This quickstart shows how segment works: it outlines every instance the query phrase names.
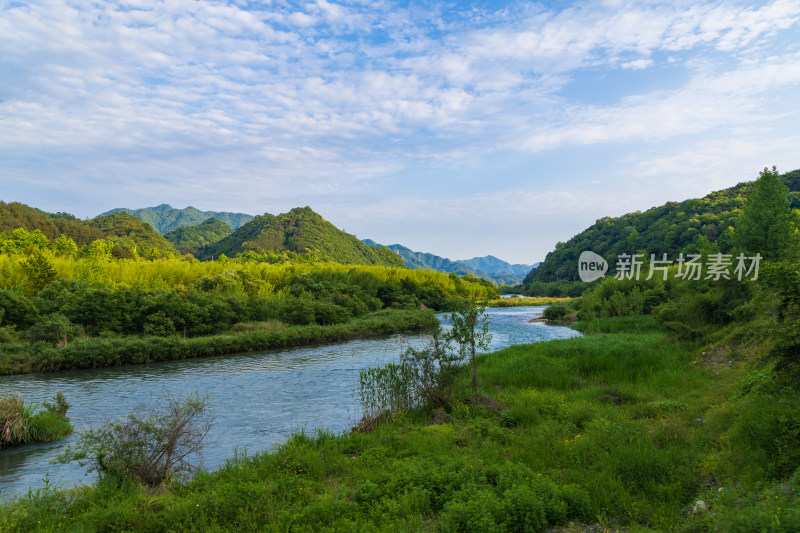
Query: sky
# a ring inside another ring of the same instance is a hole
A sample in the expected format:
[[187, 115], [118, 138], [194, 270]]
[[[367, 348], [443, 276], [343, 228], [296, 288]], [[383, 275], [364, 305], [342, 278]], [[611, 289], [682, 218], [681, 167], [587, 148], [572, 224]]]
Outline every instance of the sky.
[[787, 172], [800, 166], [800, 0], [683, 2], [631, 1], [550, 2], [341, 0], [273, 1], [141, 0], [0, 0], [0, 199], [89, 218], [116, 207], [139, 208], [162, 204], [206, 210], [277, 214], [306, 204], [337, 226], [360, 237], [456, 259], [492, 254], [509, 262], [531, 264], [599, 219], [703, 195], [755, 178], [766, 165]]

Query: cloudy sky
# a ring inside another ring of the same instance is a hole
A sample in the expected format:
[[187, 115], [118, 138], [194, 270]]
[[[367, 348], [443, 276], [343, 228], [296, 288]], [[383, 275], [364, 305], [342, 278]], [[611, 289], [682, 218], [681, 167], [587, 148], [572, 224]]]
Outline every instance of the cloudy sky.
[[137, 208], [162, 204], [258, 214], [308, 205], [345, 231], [386, 244], [396, 243], [456, 259], [492, 254], [513, 262], [531, 263], [596, 220], [696, 196], [752, 178], [767, 164], [785, 172], [800, 167], [800, 0], [665, 2], [611, 0], [604, 2], [556, 2], [336, 0], [283, 1], [131, 0], [0, 0], [0, 198], [88, 218], [115, 207]]

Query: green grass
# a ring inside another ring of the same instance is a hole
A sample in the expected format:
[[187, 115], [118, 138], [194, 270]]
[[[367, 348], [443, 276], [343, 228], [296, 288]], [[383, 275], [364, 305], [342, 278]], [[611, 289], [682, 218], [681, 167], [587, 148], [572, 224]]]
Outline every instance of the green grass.
[[[397, 413], [368, 434], [299, 433], [270, 451], [234, 457], [219, 471], [199, 474], [191, 480], [150, 491], [129, 483], [120, 487], [107, 481], [73, 490], [40, 490], [0, 506], [0, 530], [169, 531], [540, 531], [572, 521], [626, 531], [778, 531], [797, 525], [798, 447], [796, 440], [800, 417], [796, 393], [749, 389], [734, 400], [748, 371], [743, 365], [709, 367], [693, 364], [699, 353], [692, 345], [676, 343], [654, 329], [648, 317], [600, 321], [587, 328], [604, 334], [508, 348], [479, 358], [479, 391], [506, 407], [500, 415], [471, 398], [468, 372], [460, 376], [461, 397], [447, 406], [452, 422], [429, 426], [432, 413], [427, 408]], [[712, 505], [713, 513], [690, 512], [700, 497]]]

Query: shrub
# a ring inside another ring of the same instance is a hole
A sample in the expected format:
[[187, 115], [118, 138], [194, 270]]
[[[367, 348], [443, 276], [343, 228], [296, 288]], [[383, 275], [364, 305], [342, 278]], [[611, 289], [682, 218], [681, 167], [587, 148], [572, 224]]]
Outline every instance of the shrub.
[[53, 345], [64, 345], [73, 340], [77, 335], [79, 331], [79, 327], [71, 323], [69, 319], [61, 313], [53, 313], [36, 322], [27, 332], [28, 339], [32, 342], [47, 342]]
[[203, 448], [203, 440], [210, 428], [211, 420], [207, 411], [209, 399], [192, 395], [184, 400], [168, 397], [165, 405], [147, 409], [142, 407], [122, 420], [110, 422], [99, 428], [87, 431], [81, 434], [77, 444], [69, 448], [55, 460], [63, 463], [74, 461], [105, 478], [109, 477], [121, 482], [129, 478], [148, 486], [158, 485], [172, 477], [184, 477], [199, 468], [191, 461], [197, 458]]

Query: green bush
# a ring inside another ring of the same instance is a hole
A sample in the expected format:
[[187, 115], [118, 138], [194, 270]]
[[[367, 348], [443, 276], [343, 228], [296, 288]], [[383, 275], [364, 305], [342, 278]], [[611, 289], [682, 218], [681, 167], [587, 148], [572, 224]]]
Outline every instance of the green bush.
[[80, 330], [79, 327], [71, 323], [67, 317], [60, 313], [53, 313], [42, 318], [32, 325], [28, 331], [26, 337], [32, 342], [46, 342], [55, 345], [65, 345], [76, 338]]

